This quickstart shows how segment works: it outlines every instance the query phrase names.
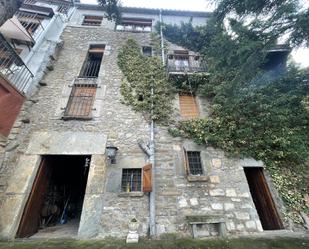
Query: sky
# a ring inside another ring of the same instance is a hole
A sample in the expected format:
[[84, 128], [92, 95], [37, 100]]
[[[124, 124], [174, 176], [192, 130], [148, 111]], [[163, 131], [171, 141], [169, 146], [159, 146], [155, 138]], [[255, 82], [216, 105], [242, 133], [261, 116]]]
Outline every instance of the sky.
[[[211, 3], [212, 0], [121, 0], [123, 6], [136, 7], [158, 8], [169, 9], [185, 10], [200, 11], [211, 11], [215, 8]], [[292, 54], [292, 58], [303, 67], [309, 67], [309, 49], [299, 48], [301, 49], [293, 50]], [[95, 0], [81, 0], [81, 3], [95, 4], [98, 2]], [[304, 6], [308, 7], [309, 1], [307, 0], [302, 0]]]

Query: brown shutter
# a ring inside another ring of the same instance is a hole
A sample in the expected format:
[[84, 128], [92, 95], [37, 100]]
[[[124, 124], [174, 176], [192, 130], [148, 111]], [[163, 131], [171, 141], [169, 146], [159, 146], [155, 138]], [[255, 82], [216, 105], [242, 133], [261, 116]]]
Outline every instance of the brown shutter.
[[185, 170], [187, 175], [189, 175], [189, 167], [187, 153], [186, 149], [183, 147], [183, 151], [184, 161]]
[[68, 104], [65, 114], [65, 117], [86, 118], [90, 118], [91, 116], [94, 98], [94, 97], [96, 93], [96, 86], [92, 85], [93, 86], [87, 85], [75, 85], [72, 90], [72, 91]]
[[179, 95], [180, 111], [182, 118], [187, 119], [197, 118], [199, 115], [199, 111], [197, 105], [195, 96], [187, 94], [181, 94], [183, 95]]
[[152, 192], [152, 164], [148, 164], [143, 167], [143, 192]]

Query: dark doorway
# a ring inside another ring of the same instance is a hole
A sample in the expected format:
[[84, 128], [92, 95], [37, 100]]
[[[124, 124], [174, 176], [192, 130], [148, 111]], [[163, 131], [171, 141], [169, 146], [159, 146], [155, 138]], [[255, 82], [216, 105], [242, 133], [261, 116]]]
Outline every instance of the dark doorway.
[[264, 230], [276, 230], [284, 228], [275, 205], [274, 201], [272, 197], [264, 175], [263, 168], [259, 167], [245, 167], [244, 169], [249, 186], [252, 197], [260, 219], [262, 226]]
[[29, 197], [25, 207], [16, 237], [20, 238], [29, 237], [36, 233], [41, 229], [57, 226], [58, 227], [72, 221], [78, 226], [82, 210], [83, 202], [87, 180], [91, 157], [89, 156], [56, 156], [43, 156]]

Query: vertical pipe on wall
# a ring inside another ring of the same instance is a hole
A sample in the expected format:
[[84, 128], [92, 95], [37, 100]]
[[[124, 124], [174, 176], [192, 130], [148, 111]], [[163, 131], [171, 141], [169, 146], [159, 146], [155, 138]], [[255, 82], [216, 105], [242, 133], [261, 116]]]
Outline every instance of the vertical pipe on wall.
[[[151, 92], [152, 99], [151, 108], [151, 114], [150, 135], [150, 144], [149, 148], [150, 154], [149, 161], [152, 165], [152, 192], [150, 192], [150, 197], [149, 195], [150, 200], [149, 203], [150, 233], [151, 236], [156, 236], [156, 200], [155, 195], [156, 191], [155, 172], [156, 174], [155, 161], [155, 144], [154, 131], [155, 123], [153, 117], [154, 101], [153, 103], [154, 93], [154, 79], [152, 79]], [[160, 28], [161, 44], [161, 52], [163, 67], [165, 64], [164, 46], [162, 25], [161, 24]], [[162, 10], [160, 10], [160, 23], [162, 24], [162, 14]]]
[[162, 16], [162, 9], [160, 9], [160, 30], [161, 46], [161, 52], [163, 67], [165, 64], [165, 59], [164, 44], [163, 30], [162, 25], [163, 21]]

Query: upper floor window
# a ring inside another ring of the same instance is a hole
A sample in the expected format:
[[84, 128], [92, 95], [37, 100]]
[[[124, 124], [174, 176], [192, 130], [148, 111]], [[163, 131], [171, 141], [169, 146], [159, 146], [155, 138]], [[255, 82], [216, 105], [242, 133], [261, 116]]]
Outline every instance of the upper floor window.
[[194, 175], [202, 175], [203, 173], [201, 158], [200, 153], [199, 151], [188, 151], [186, 152], [187, 156], [187, 162], [188, 166], [189, 174]]
[[152, 55], [152, 47], [148, 46], [143, 46], [142, 49], [142, 54], [145, 56], [151, 57]]
[[82, 25], [89, 26], [100, 26], [102, 22], [103, 18], [102, 16], [95, 16], [88, 15], [84, 16], [84, 19]]
[[93, 84], [74, 84], [68, 102], [64, 115], [63, 119], [91, 119], [91, 116], [93, 104], [96, 92], [97, 85]]
[[199, 111], [197, 103], [196, 98], [194, 95], [190, 94], [180, 94], [179, 97], [180, 113], [182, 118], [185, 119], [191, 119], [199, 117]]
[[151, 19], [137, 18], [122, 18], [121, 23], [116, 26], [116, 30], [119, 31], [142, 32], [151, 32], [152, 30], [152, 21]]
[[87, 56], [81, 71], [79, 77], [86, 78], [94, 78], [98, 77], [99, 72], [103, 56], [105, 47], [105, 45], [90, 45]]

